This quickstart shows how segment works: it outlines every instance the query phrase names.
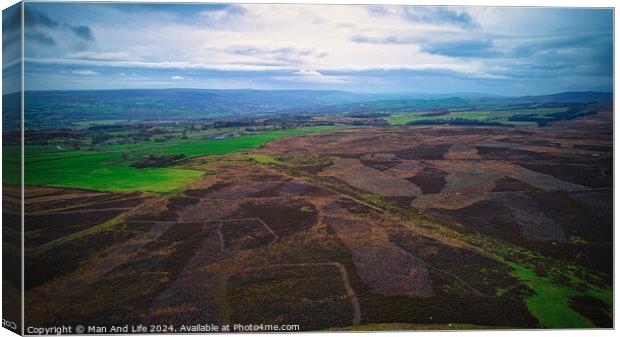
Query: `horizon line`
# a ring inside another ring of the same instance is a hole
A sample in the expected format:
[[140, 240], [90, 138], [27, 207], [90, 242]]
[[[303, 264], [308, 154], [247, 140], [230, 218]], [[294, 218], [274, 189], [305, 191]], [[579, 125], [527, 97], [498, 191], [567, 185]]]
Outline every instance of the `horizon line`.
[[[60, 89], [38, 90], [23, 90], [24, 93], [64, 92], [90, 92], [113, 91], [127, 91], [138, 90], [142, 91], [173, 90], [217, 91], [248, 91], [271, 92], [337, 92], [362, 95], [456, 95], [452, 97], [458, 97], [464, 94], [468, 95], [491, 96], [509, 98], [513, 98], [533, 96], [546, 96], [569, 93], [595, 93], [614, 94], [614, 91], [588, 90], [573, 90], [538, 94], [534, 93], [519, 95], [508, 95], [480, 92], [417, 92], [413, 91], [409, 92], [405, 91], [368, 92], [351, 91], [335, 89], [267, 89], [245, 88], [177, 88], [172, 87], [168, 88], [141, 88], [93, 89]], [[19, 93], [23, 91], [15, 91], [1, 94], [2, 96]]]

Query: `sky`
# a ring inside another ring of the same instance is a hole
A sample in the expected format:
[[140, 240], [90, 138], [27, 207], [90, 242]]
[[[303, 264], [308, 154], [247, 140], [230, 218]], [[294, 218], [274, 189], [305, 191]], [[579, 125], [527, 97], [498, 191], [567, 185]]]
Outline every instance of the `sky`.
[[567, 91], [613, 91], [613, 10], [607, 9], [384, 6], [345, 5], [169, 4], [25, 3], [25, 85], [27, 90], [153, 88], [220, 88], [340, 90], [371, 93], [481, 93], [511, 96], [545, 94]]

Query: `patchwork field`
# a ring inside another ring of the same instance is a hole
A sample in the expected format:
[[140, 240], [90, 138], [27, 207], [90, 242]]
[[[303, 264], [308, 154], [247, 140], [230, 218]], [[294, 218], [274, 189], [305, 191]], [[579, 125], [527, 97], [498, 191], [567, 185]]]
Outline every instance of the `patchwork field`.
[[525, 122], [511, 121], [510, 118], [519, 114], [525, 114], [543, 117], [549, 114], [565, 112], [569, 108], [539, 108], [537, 109], [517, 109], [495, 110], [474, 110], [452, 111], [423, 111], [393, 114], [385, 120], [391, 125], [401, 125], [430, 122], [446, 122], [463, 120], [472, 121], [482, 121], [492, 123], [507, 124], [511, 122], [518, 122], [519, 126], [535, 126], [536, 122]]
[[[218, 155], [255, 149], [268, 142], [279, 138], [312, 134], [339, 128], [330, 126], [312, 127], [249, 133], [238, 137], [223, 139], [181, 139], [160, 143], [156, 141], [101, 146], [94, 150], [66, 150], [59, 146], [50, 146], [30, 145], [25, 147], [25, 183], [29, 185], [42, 185], [58, 187], [83, 188], [114, 192], [131, 191], [170, 192], [184, 187], [205, 173], [182, 167], [182, 162], [191, 157], [205, 155]], [[156, 156], [181, 155], [176, 167], [148, 167], [139, 169], [131, 165], [145, 155]], [[6, 179], [6, 183], [18, 183], [20, 177], [9, 175]], [[17, 148], [8, 147], [4, 156], [10, 157]]]
[[[196, 175], [165, 179], [170, 185], [149, 182], [149, 187], [129, 174], [115, 180], [106, 180], [120, 172], [114, 169], [96, 176], [102, 180], [86, 189], [69, 188], [72, 184], [36, 173], [38, 161], [48, 158], [54, 169], [72, 171], [78, 180], [84, 166], [119, 160], [119, 147], [94, 155], [71, 157], [66, 153], [38, 153], [28, 157], [34, 169], [26, 194], [26, 323], [45, 327], [61, 320], [66, 324], [183, 324], [208, 323], [299, 324], [302, 330], [346, 329], [354, 330], [406, 328], [421, 329], [607, 327], [612, 327], [612, 161], [611, 116], [609, 112], [561, 122], [545, 128], [513, 128], [489, 126], [410, 126], [335, 130], [317, 135], [308, 130], [182, 145], [190, 156], [180, 164], [152, 169], [159, 174], [181, 171]], [[157, 149], [162, 154], [182, 153], [175, 147]], [[145, 170], [121, 165], [118, 170], [134, 170], [142, 177]], [[144, 145], [137, 145], [130, 156], [139, 156]]]

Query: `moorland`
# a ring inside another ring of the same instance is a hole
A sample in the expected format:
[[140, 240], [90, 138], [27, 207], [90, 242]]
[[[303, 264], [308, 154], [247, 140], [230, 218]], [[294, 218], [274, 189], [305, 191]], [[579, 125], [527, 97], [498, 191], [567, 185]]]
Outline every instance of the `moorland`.
[[[476, 95], [367, 95], [328, 91], [174, 90], [119, 90], [115, 91], [33, 92], [26, 93], [24, 144], [25, 185], [25, 324], [35, 326], [66, 324], [181, 324], [210, 323], [299, 324], [302, 330], [344, 329], [348, 330], [612, 327], [613, 231], [613, 101], [610, 93], [576, 92], [545, 96], [503, 97]], [[3, 177], [4, 212], [19, 202], [19, 174], [5, 170]], [[9, 164], [19, 160], [20, 146], [11, 134], [19, 131], [6, 120], [3, 160]]]

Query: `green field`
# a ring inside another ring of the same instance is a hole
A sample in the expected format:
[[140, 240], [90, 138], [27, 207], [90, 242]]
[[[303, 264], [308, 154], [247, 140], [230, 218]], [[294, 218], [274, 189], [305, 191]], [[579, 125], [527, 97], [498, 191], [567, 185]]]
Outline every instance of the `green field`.
[[536, 126], [536, 123], [528, 122], [518, 122], [508, 121], [508, 118], [517, 114], [535, 114], [538, 116], [544, 116], [551, 113], [564, 112], [567, 108], [562, 107], [560, 108], [548, 108], [526, 109], [502, 110], [477, 110], [455, 111], [445, 115], [425, 116], [430, 111], [423, 111], [393, 114], [385, 119], [391, 126], [405, 125], [410, 122], [425, 121], [445, 121], [446, 123], [456, 119], [483, 122], [489, 122], [507, 124], [522, 126]]
[[[216, 140], [205, 139], [201, 140], [190, 139], [171, 140], [167, 142], [146, 142], [130, 144], [103, 146], [97, 151], [65, 151], [49, 146], [25, 146], [25, 183], [29, 185], [43, 185], [59, 187], [81, 188], [108, 191], [127, 191], [138, 190], [156, 192], [168, 192], [181, 188], [203, 175], [204, 172], [181, 167], [136, 169], [130, 166], [135, 160], [147, 155], [155, 155], [182, 154], [188, 157], [206, 155], [219, 155], [255, 149], [270, 141], [285, 137], [308, 135], [337, 129], [340, 127], [328, 126], [313, 127], [270, 131], [252, 133], [235, 138]], [[5, 159], [17, 158], [18, 147], [4, 147]], [[15, 184], [19, 183], [19, 177], [7, 173], [4, 181]]]
[[577, 290], [553, 281], [548, 278], [540, 276], [531, 270], [514, 263], [507, 262], [514, 270], [511, 274], [521, 280], [533, 290], [534, 294], [526, 299], [526, 305], [528, 309], [540, 322], [544, 327], [551, 328], [594, 328], [595, 326], [592, 322], [578, 313], [569, 306], [569, 301], [574, 297], [582, 295], [598, 299], [605, 303], [610, 309], [612, 306], [612, 294], [611, 290], [602, 289], [590, 284], [582, 285], [583, 290]]

